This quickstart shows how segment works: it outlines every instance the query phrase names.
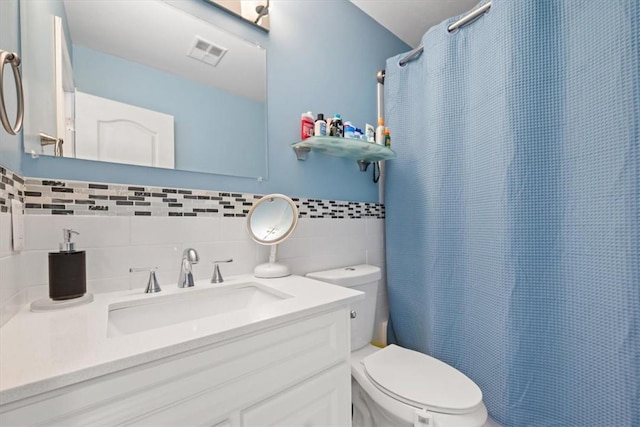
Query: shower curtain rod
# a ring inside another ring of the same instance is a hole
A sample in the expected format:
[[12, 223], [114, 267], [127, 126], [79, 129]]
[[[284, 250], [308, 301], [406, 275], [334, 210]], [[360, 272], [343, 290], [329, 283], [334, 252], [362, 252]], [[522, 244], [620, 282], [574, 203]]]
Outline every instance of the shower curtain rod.
[[[452, 33], [461, 27], [469, 23], [488, 11], [491, 7], [491, 2], [489, 2], [476, 9], [452, 24], [447, 28], [448, 32]], [[423, 52], [423, 46], [421, 45], [409, 52], [409, 53], [399, 61], [399, 65], [402, 66], [406, 65], [407, 63], [416, 58]]]

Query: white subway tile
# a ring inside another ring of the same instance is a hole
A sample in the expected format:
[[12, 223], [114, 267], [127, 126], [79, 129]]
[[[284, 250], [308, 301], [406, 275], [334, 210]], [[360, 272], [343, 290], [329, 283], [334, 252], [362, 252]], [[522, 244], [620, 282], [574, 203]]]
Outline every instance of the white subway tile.
[[48, 284], [48, 251], [24, 251], [21, 256], [23, 283], [23, 287], [31, 286], [44, 285]]
[[0, 258], [0, 306], [4, 305], [20, 291], [24, 288], [24, 279], [22, 261], [22, 254], [8, 257]]
[[87, 279], [92, 280], [103, 279], [108, 277], [127, 276], [129, 267], [133, 266], [138, 267], [137, 263], [130, 259], [130, 248], [124, 247], [96, 248], [86, 250], [86, 257]]
[[258, 265], [267, 262], [269, 258], [270, 254], [271, 247], [267, 245], [263, 245], [253, 242], [254, 243], [255, 253], [255, 265]]
[[[151, 246], [129, 247], [129, 255], [126, 261], [126, 267], [127, 275], [130, 267], [157, 267], [156, 276], [159, 282], [160, 286], [177, 286], [179, 272], [181, 259], [181, 247], [176, 245], [151, 245]], [[132, 290], [139, 287], [137, 281], [133, 283], [134, 277], [132, 276], [130, 281]], [[141, 285], [146, 287], [148, 275], [144, 274]]]
[[362, 237], [366, 236], [366, 221], [359, 219], [335, 219], [331, 221], [331, 235], [334, 237], [353, 236], [357, 236]]
[[334, 260], [334, 268], [344, 266], [356, 265], [366, 263], [366, 257], [364, 251], [358, 252], [348, 251], [350, 252], [337, 252], [334, 254], [330, 255], [330, 258]]
[[72, 241], [76, 242], [76, 249], [81, 251], [85, 249], [129, 245], [130, 233], [129, 218], [112, 216], [91, 216], [25, 215], [25, 250], [38, 250], [59, 251], [59, 245], [63, 240], [63, 228], [70, 228], [81, 234], [73, 236]]
[[41, 285], [33, 286], [29, 286], [25, 289], [27, 296], [26, 295], [27, 304], [38, 299], [44, 298], [48, 297], [49, 293], [49, 289], [48, 284], [43, 284]]
[[58, 250], [59, 244], [62, 240], [63, 236], [62, 229], [64, 226], [61, 221], [65, 218], [61, 216], [45, 215], [25, 215], [25, 251], [38, 250], [48, 250], [53, 251]]
[[6, 257], [12, 255], [12, 238], [11, 217], [11, 213], [0, 213], [0, 258]]
[[313, 255], [311, 244], [311, 240], [307, 238], [290, 238], [283, 242], [278, 245], [278, 258], [285, 258], [304, 257]]
[[221, 229], [220, 218], [216, 217], [140, 217], [131, 217], [131, 245], [175, 244], [205, 242], [213, 242], [219, 240], [221, 236]]
[[181, 243], [181, 230], [177, 223], [179, 218], [159, 217], [134, 217], [130, 217], [131, 227], [131, 239], [130, 241], [132, 245], [148, 245], [174, 243]]
[[368, 218], [365, 219], [367, 234], [371, 236], [384, 236], [385, 232], [385, 220], [380, 218]]
[[74, 229], [80, 233], [76, 238], [78, 251], [89, 248], [99, 248], [129, 245], [130, 241], [130, 222], [128, 218], [118, 217], [82, 216], [84, 217], [76, 217], [76, 221]]
[[158, 278], [162, 277], [167, 280], [175, 275], [177, 283], [177, 277], [180, 259], [177, 246], [165, 245], [159, 246], [119, 247], [92, 249], [87, 251], [87, 276], [88, 280], [100, 280], [108, 278], [125, 277], [129, 275], [129, 269], [132, 267], [140, 268], [145, 267], [158, 267]]
[[382, 251], [383, 251], [385, 244], [384, 245], [385, 240], [384, 235], [378, 234], [373, 234], [375, 235], [368, 234], [366, 237], [367, 247], [373, 250]]
[[252, 241], [229, 241], [195, 245], [194, 246], [200, 257], [200, 262], [193, 266], [194, 278], [197, 280], [211, 279], [213, 275], [214, 265], [213, 261], [220, 260], [233, 259], [232, 263], [221, 263], [220, 268], [223, 278], [234, 275], [252, 273], [256, 265], [256, 243]]
[[310, 250], [310, 256], [318, 256], [327, 255], [331, 253], [335, 249], [335, 245], [334, 240], [330, 237], [316, 237], [308, 239]]
[[330, 258], [326, 255], [321, 255], [319, 256], [284, 259], [280, 261], [290, 267], [292, 274], [304, 276], [307, 273], [325, 270], [337, 267], [334, 259]]
[[367, 253], [366, 258], [367, 264], [373, 265], [382, 268], [384, 267], [386, 263], [384, 250], [380, 248], [376, 248], [368, 247], [366, 253]]
[[222, 233], [221, 238], [222, 241], [235, 241], [233, 240], [248, 241], [252, 239], [250, 237], [246, 227], [246, 218], [240, 217], [236, 218], [221, 218], [220, 220]]
[[296, 228], [291, 236], [293, 238], [303, 238], [327, 236], [331, 235], [331, 222], [337, 220], [325, 219], [318, 219], [300, 218]]
[[335, 237], [331, 240], [333, 240], [334, 247], [331, 252], [350, 253], [354, 252], [360, 254], [366, 259], [367, 242], [365, 233], [359, 235], [344, 235], [339, 237]]
[[[87, 280], [87, 292], [95, 294], [112, 292], [128, 290], [130, 289], [130, 276], [121, 276], [117, 277], [101, 279]], [[143, 277], [148, 278], [148, 274]]]
[[[0, 310], [3, 302], [13, 298], [22, 288], [39, 289], [46, 296], [48, 289], [48, 251], [56, 251], [62, 237], [61, 228], [74, 228], [83, 234], [76, 239], [79, 248], [87, 251], [87, 283], [89, 292], [97, 293], [145, 288], [149, 273], [129, 273], [129, 267], [158, 267], [157, 278], [162, 288], [177, 286], [182, 251], [189, 246], [195, 248], [200, 256], [200, 262], [193, 266], [194, 278], [198, 280], [209, 280], [213, 273], [213, 260], [233, 258], [233, 263], [220, 265], [223, 277], [251, 273], [255, 266], [268, 260], [271, 246], [259, 245], [250, 239], [245, 228], [245, 218], [227, 218], [211, 217], [185, 218], [96, 216], [68, 217], [47, 215], [41, 216], [27, 215], [27, 250], [21, 254], [11, 254], [5, 241], [1, 247], [6, 256], [0, 260], [2, 268], [0, 276]], [[299, 227], [291, 237], [279, 246], [278, 260], [290, 266], [294, 274], [303, 275], [310, 272], [367, 262], [384, 268], [383, 220], [323, 219], [303, 219], [299, 220]], [[4, 233], [10, 222], [5, 214], [0, 230]]]

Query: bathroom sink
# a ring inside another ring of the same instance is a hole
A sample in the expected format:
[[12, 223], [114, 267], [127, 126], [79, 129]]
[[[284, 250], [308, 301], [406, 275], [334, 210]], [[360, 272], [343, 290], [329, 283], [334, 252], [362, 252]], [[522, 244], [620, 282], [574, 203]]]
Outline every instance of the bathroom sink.
[[109, 305], [107, 336], [112, 337], [131, 334], [181, 323], [241, 310], [253, 310], [292, 297], [262, 284], [249, 282], [214, 288], [200, 290], [192, 289], [170, 295], [127, 301]]

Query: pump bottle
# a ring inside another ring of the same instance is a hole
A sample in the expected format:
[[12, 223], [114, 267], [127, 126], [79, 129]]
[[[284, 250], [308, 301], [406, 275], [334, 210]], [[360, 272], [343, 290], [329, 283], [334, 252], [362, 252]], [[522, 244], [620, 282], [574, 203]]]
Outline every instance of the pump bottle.
[[80, 234], [72, 229], [63, 229], [63, 241], [60, 245], [60, 252], [52, 252], [48, 254], [49, 270], [49, 295], [50, 299], [55, 301], [72, 299], [82, 297], [86, 292], [86, 255], [85, 251], [75, 251], [75, 243], [71, 242], [72, 234]]

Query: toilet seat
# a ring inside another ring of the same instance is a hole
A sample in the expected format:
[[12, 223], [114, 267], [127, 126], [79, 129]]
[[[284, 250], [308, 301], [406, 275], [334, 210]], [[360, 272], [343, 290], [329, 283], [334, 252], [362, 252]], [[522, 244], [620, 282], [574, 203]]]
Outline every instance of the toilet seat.
[[393, 345], [390, 345], [362, 359], [365, 374], [374, 386], [387, 395], [399, 401], [411, 406], [445, 414], [465, 414], [473, 412], [483, 405], [482, 400], [482, 392], [475, 383], [459, 371], [443, 362], [424, 354]]

